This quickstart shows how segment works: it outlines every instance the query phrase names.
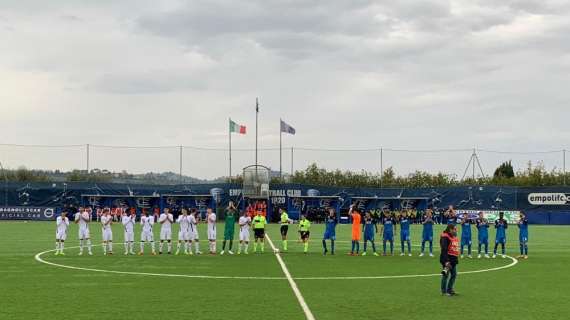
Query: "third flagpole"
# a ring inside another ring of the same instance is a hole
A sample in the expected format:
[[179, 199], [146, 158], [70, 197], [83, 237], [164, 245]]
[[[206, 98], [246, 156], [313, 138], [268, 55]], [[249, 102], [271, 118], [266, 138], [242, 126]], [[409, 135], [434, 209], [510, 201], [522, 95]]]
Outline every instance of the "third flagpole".
[[280, 179], [282, 179], [282, 133], [281, 124], [282, 120], [280, 119], [279, 129], [280, 133], [280, 172]]
[[255, 164], [257, 168], [258, 162], [258, 121], [259, 107], [258, 98], [256, 98], [256, 128], [255, 147]]
[[231, 130], [232, 132], [231, 124], [232, 122], [230, 117], [229, 120], [228, 126], [229, 144], [229, 180], [231, 184], [232, 178], [232, 152], [231, 135]]

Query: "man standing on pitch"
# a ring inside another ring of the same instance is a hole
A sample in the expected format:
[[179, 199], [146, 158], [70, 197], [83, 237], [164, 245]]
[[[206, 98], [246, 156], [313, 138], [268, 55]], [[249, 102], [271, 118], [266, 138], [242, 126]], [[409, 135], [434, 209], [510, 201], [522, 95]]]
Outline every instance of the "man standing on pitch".
[[234, 234], [235, 230], [236, 218], [238, 216], [238, 212], [235, 206], [233, 201], [230, 201], [228, 207], [226, 210], [225, 222], [224, 235], [224, 239], [222, 245], [222, 250], [220, 254], [223, 255], [225, 252], [226, 245], [226, 241], [230, 241], [229, 242], [228, 254], [233, 255], [232, 251]]
[[67, 213], [68, 212], [64, 211], [60, 214], [62, 215], [56, 219], [56, 223], [57, 227], [56, 232], [56, 248], [55, 255], [64, 255], [64, 243], [67, 237], [67, 231], [69, 228], [69, 220], [67, 217]]
[[159, 250], [159, 254], [162, 254], [163, 249], [164, 241], [167, 241], [168, 254], [171, 254], [172, 250], [172, 225], [174, 221], [173, 215], [170, 212], [169, 208], [165, 208], [163, 213], [159, 217], [158, 221], [161, 225], [160, 239]]
[[263, 216], [261, 211], [257, 211], [257, 215], [254, 218], [252, 224], [253, 224], [254, 234], [254, 253], [257, 253], [257, 249], [258, 243], [259, 241], [261, 244], [261, 253], [264, 253], [264, 249], [265, 245], [264, 242], [265, 232], [266, 218]]
[[400, 226], [400, 232], [401, 252], [401, 256], [405, 256], [405, 244], [407, 244], [408, 254], [410, 256], [412, 256], [411, 249], [410, 223], [410, 218], [409, 220], [408, 214], [406, 210], [402, 211], [402, 215], [399, 220]]
[[528, 259], [528, 220], [525, 214], [521, 210], [520, 215], [520, 220], [518, 221], [519, 235], [520, 255], [518, 258]]
[[506, 219], [504, 219], [504, 214], [503, 212], [499, 212], [499, 219], [495, 220], [495, 227], [496, 231], [495, 244], [494, 249], [493, 258], [496, 258], [497, 254], [498, 245], [500, 244], [501, 245], [502, 253], [502, 258], [506, 258], [506, 253], [505, 249], [506, 243], [506, 230], [508, 227], [508, 223]]
[[440, 237], [440, 243], [441, 249], [440, 262], [443, 268], [442, 270], [441, 289], [442, 295], [452, 296], [456, 295], [454, 290], [454, 286], [457, 275], [457, 268], [459, 252], [459, 240], [457, 236], [457, 227], [451, 223], [447, 225], [445, 230]]
[[287, 236], [289, 224], [293, 221], [289, 218], [288, 214], [285, 209], [281, 208], [279, 208], [280, 216], [280, 232], [282, 239], [282, 243], [283, 251], [287, 251], [288, 250], [287, 245]]
[[306, 219], [305, 215], [301, 215], [301, 218], [299, 222], [299, 232], [300, 238], [303, 244], [303, 253], [306, 254], [308, 253], [308, 249], [310, 234], [310, 228], [311, 224], [309, 220], [307, 219]]
[[[352, 221], [352, 236], [351, 251], [349, 255], [353, 256], [355, 255], [359, 255], [360, 244], [361, 230], [360, 231], [361, 225], [361, 215], [359, 210], [356, 204], [352, 204], [349, 210], [349, 216]], [[355, 252], [356, 249], [356, 254]]]
[[79, 255], [82, 255], [84, 246], [85, 245], [87, 246], [88, 254], [92, 256], [92, 247], [90, 237], [90, 233], [89, 224], [91, 221], [91, 217], [89, 213], [85, 211], [83, 207], [80, 207], [78, 212], [74, 216], [75, 223], [79, 225], [79, 237], [78, 235], [80, 246]]
[[330, 240], [331, 244], [331, 255], [334, 255], [335, 251], [336, 230], [336, 226], [338, 222], [337, 219], [336, 212], [334, 208], [329, 208], [329, 214], [325, 221], [326, 225], [325, 230], [323, 237], [322, 243], [323, 247], [323, 253], [325, 256], [328, 252], [326, 242], [326, 240]]
[[213, 212], [212, 208], [207, 208], [207, 232], [209, 243], [209, 252], [212, 256], [216, 254], [216, 248], [217, 230], [216, 225], [217, 221], [217, 217], [215, 213]]
[[244, 211], [238, 222], [240, 229], [239, 239], [240, 243], [239, 244], [238, 253], [236, 254], [240, 255], [242, 251], [242, 247], [244, 248], [244, 252], [247, 256], [248, 252], [249, 240], [250, 235], [249, 234], [249, 230], [251, 223], [251, 217], [248, 216], [248, 212]]
[[374, 243], [375, 234], [378, 233], [377, 222], [375, 218], [373, 218], [370, 212], [366, 212], [364, 219], [364, 223], [362, 229], [364, 234], [364, 238], [363, 256], [367, 255], [367, 243], [370, 242], [372, 246], [374, 256], [378, 256], [376, 250], [375, 241]]
[[426, 214], [423, 221], [422, 222], [423, 228], [422, 233], [422, 237], [421, 250], [420, 257], [424, 256], [426, 242], [430, 243], [429, 244], [429, 256], [433, 258], [433, 229], [434, 221], [432, 217], [432, 211], [431, 209], [427, 209]]
[[130, 209], [128, 215], [125, 211], [121, 218], [121, 222], [124, 228], [124, 256], [129, 254], [134, 255], [134, 228], [136, 220], [136, 212], [134, 207]]

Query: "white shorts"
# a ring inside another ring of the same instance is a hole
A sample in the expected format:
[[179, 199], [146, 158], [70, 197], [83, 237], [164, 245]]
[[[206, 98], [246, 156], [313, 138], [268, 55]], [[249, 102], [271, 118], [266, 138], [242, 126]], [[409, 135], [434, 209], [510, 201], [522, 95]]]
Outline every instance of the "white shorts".
[[64, 231], [56, 231], [56, 240], [58, 240], [65, 241], [67, 237], [67, 233]]
[[198, 241], [199, 239], [199, 234], [197, 230], [195, 231], [189, 231], [189, 240], [194, 241]]
[[211, 240], [216, 240], [216, 229], [209, 229], [208, 232], [208, 239]]
[[240, 231], [239, 238], [240, 241], [249, 241], [250, 237], [249, 231]]
[[124, 241], [127, 242], [134, 242], [134, 232], [124, 232]]
[[112, 229], [103, 229], [102, 231], [102, 235], [103, 241], [113, 241]]
[[181, 241], [189, 241], [190, 239], [190, 232], [188, 231], [179, 231], [178, 236], [178, 240]]
[[162, 229], [160, 233], [160, 240], [171, 240], [172, 238], [172, 230], [166, 229]]
[[141, 242], [146, 242], [144, 241], [153, 242], [154, 240], [153, 231], [143, 231], [141, 234]]
[[78, 237], [80, 240], [89, 239], [90, 239], [90, 232], [89, 228], [85, 228], [81, 229], [80, 227]]

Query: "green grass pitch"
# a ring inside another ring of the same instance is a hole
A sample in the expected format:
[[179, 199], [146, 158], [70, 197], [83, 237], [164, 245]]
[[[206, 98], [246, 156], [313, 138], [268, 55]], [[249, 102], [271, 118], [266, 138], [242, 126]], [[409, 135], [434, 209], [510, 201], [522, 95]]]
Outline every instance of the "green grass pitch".
[[[94, 246], [94, 256], [78, 256], [77, 225], [72, 225], [66, 246], [66, 256], [54, 256], [52, 251], [41, 256], [45, 261], [72, 267], [128, 272], [123, 274], [63, 268], [38, 262], [33, 257], [40, 252], [54, 249], [55, 223], [39, 222], [0, 222], [0, 319], [106, 319], [167, 320], [182, 319], [305, 319], [304, 314], [274, 254], [268, 245], [264, 255], [218, 256], [123, 256], [121, 225], [114, 224], [115, 256], [103, 256], [101, 246]], [[313, 225], [309, 255], [302, 254], [302, 245], [297, 242], [295, 227], [290, 228], [289, 253], [280, 254], [316, 319], [568, 319], [570, 307], [570, 226], [530, 226], [529, 258], [509, 268], [486, 272], [459, 274], [456, 287], [458, 297], [442, 297], [439, 293], [439, 277], [388, 278], [391, 276], [436, 274], [441, 270], [438, 262], [439, 248], [434, 246], [436, 257], [418, 257], [421, 226], [412, 226], [414, 257], [348, 256], [350, 227], [342, 224], [337, 229], [337, 256], [323, 256], [321, 252], [322, 225]], [[461, 259], [459, 272], [490, 269], [511, 264], [511, 259]], [[518, 229], [512, 225], [508, 233], [508, 255], [518, 256]], [[276, 246], [281, 247], [278, 225], [268, 225], [268, 233]], [[93, 243], [100, 244], [101, 232], [97, 224], [91, 224]], [[265, 277], [265, 279], [195, 278], [183, 275], [234, 277]], [[341, 277], [362, 277], [387, 276], [375, 279], [341, 279]], [[142, 275], [136, 273], [166, 274], [179, 276]], [[207, 251], [207, 242], [201, 240], [201, 250]], [[223, 235], [223, 225], [218, 226], [218, 236]], [[203, 228], [199, 236], [204, 239], [206, 234]], [[138, 241], [140, 228], [137, 224], [136, 237]], [[437, 225], [436, 236], [443, 227]], [[382, 243], [376, 243], [380, 252]], [[491, 241], [495, 235], [491, 229]]]

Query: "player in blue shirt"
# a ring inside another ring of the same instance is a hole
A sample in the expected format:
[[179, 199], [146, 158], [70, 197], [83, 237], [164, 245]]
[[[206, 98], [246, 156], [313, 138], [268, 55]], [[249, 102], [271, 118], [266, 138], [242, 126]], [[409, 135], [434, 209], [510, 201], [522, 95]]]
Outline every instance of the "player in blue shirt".
[[334, 208], [329, 208], [329, 214], [326, 219], [325, 222], [326, 225], [325, 230], [323, 237], [322, 243], [323, 247], [323, 254], [326, 255], [328, 251], [327, 249], [326, 240], [330, 240], [331, 244], [331, 255], [334, 255], [335, 250], [336, 230], [336, 226], [338, 222], [335, 210]]
[[521, 210], [520, 214], [520, 218], [518, 222], [519, 233], [520, 255], [518, 258], [521, 258], [528, 259], [528, 243], [527, 245], [529, 233], [528, 232], [528, 220], [523, 212]]
[[363, 256], [367, 255], [367, 243], [370, 242], [372, 246], [374, 256], [378, 256], [378, 253], [376, 251], [375, 243], [374, 241], [375, 235], [378, 231], [377, 224], [376, 220], [372, 217], [370, 212], [366, 212], [363, 222], [364, 243]]
[[447, 219], [447, 223], [445, 224], [450, 224], [457, 225], [458, 221], [457, 214], [453, 206], [451, 205], [450, 204], [447, 211], [446, 209], [445, 215]]
[[410, 229], [410, 224], [411, 222], [408, 216], [408, 215], [407, 211], [403, 211], [399, 221], [400, 225], [400, 230], [401, 252], [401, 256], [405, 255], [404, 250], [405, 252], [405, 243], [407, 243], [408, 251], [408, 256], [412, 256], [411, 250]]
[[434, 220], [432, 216], [432, 211], [431, 209], [427, 209], [426, 214], [422, 223], [423, 227], [422, 234], [422, 240], [420, 257], [424, 257], [425, 247], [425, 243], [429, 241], [429, 256], [433, 258], [433, 230]]
[[488, 245], [489, 247], [488, 234], [489, 224], [487, 220], [484, 216], [483, 212], [479, 212], [479, 217], [476, 222], [477, 229], [478, 231], [478, 258], [482, 258], [481, 251], [482, 247], [484, 244], [484, 248], [485, 256], [486, 258], [490, 258], [490, 257], [488, 253]]
[[496, 234], [494, 250], [493, 258], [496, 258], [497, 253], [498, 245], [501, 244], [502, 252], [502, 257], [506, 259], [506, 253], [505, 249], [506, 243], [506, 230], [508, 227], [508, 223], [504, 218], [504, 213], [500, 211], [499, 215], [499, 219], [495, 220], [495, 224]]
[[386, 256], [386, 242], [389, 241], [390, 243], [390, 250], [392, 256], [394, 253], [394, 235], [396, 232], [396, 224], [394, 219], [389, 211], [386, 211], [382, 220], [383, 247], [383, 255]]
[[471, 221], [468, 216], [468, 213], [464, 213], [463, 219], [461, 221], [461, 231], [462, 229], [461, 236], [461, 258], [465, 257], [464, 256], [464, 247], [467, 246], [468, 250], [468, 257], [472, 259], [472, 238], [471, 225]]

